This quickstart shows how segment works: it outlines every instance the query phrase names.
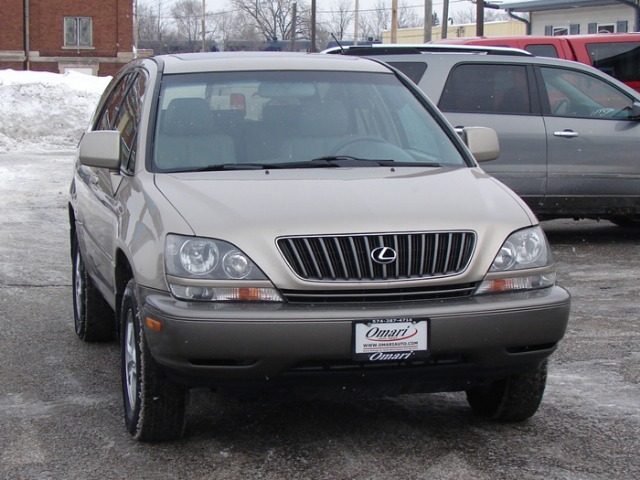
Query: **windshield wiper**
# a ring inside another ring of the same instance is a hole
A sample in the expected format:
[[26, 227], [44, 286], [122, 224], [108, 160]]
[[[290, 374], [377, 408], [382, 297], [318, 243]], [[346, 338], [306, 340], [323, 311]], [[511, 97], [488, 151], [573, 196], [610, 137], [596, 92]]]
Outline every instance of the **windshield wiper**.
[[337, 167], [368, 167], [373, 166], [396, 167], [437, 167], [442, 166], [438, 163], [396, 161], [391, 159], [377, 159], [361, 158], [350, 156], [339, 155], [337, 156], [324, 156], [303, 162], [287, 163], [277, 164], [283, 168], [314, 168]]
[[[223, 164], [212, 165], [184, 170], [186, 172], [200, 172], [215, 171], [238, 170], [263, 170], [268, 169], [273, 167], [273, 165], [258, 163], [227, 163]], [[275, 168], [280, 168], [276, 166]]]
[[427, 162], [400, 162], [389, 159], [370, 159], [347, 156], [323, 156], [306, 161], [294, 162], [285, 162], [269, 164], [263, 163], [227, 163], [182, 170], [180, 172], [203, 172], [218, 171], [251, 170], [288, 169], [311, 168], [340, 168], [381, 166], [386, 167], [440, 167], [442, 164]]
[[356, 167], [371, 166], [408, 167], [440, 167], [442, 164], [431, 162], [417, 162], [397, 161], [390, 159], [370, 159], [347, 156], [324, 156], [313, 159], [310, 162], [315, 165], [321, 165], [347, 167], [358, 166]]

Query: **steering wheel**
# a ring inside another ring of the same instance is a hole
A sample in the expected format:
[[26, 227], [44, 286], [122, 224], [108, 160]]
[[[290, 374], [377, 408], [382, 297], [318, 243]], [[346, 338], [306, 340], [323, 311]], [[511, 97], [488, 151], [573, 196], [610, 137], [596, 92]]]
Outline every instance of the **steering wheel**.
[[570, 104], [568, 99], [562, 99], [555, 103], [552, 112], [555, 115], [561, 115], [566, 114], [569, 112], [569, 108]]
[[330, 155], [335, 156], [342, 154], [348, 154], [346, 150], [350, 147], [360, 144], [369, 144], [374, 143], [382, 145], [389, 143], [382, 138], [375, 136], [364, 135], [362, 136], [354, 136], [350, 137], [340, 142], [334, 147], [330, 153]]

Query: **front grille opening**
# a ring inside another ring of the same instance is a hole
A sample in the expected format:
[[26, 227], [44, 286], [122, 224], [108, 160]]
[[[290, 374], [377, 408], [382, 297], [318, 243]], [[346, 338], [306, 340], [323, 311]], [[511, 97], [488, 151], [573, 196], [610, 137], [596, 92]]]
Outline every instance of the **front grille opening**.
[[557, 345], [557, 343], [547, 343], [545, 344], [531, 345], [512, 347], [506, 349], [507, 353], [514, 354], [530, 353], [532, 352], [548, 350], [555, 348]]
[[294, 304], [321, 304], [335, 303], [344, 304], [404, 302], [441, 300], [459, 298], [467, 298], [476, 290], [478, 282], [459, 284], [424, 287], [382, 289], [350, 289], [328, 290], [282, 290], [281, 292], [287, 301]]
[[[332, 282], [357, 281], [382, 281], [433, 278], [438, 278], [460, 274], [467, 268], [475, 249], [476, 233], [469, 231], [458, 231], [454, 232], [437, 232], [323, 236], [303, 237], [288, 237], [278, 239], [277, 244], [289, 266], [299, 277], [306, 280]], [[376, 262], [373, 258], [374, 251], [385, 247], [394, 253], [394, 259], [388, 263]]]
[[212, 367], [246, 367], [251, 366], [257, 363], [257, 359], [190, 359], [189, 362], [190, 364], [195, 366]]

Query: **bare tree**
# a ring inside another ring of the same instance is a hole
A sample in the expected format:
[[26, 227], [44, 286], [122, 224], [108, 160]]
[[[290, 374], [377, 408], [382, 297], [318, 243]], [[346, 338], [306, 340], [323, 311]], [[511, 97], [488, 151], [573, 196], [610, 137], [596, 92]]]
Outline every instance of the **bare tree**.
[[[232, 5], [237, 9], [245, 13], [253, 22], [257, 28], [264, 36], [268, 40], [290, 40], [292, 35], [292, 16], [293, 0], [232, 0]], [[305, 11], [309, 9], [304, 2], [298, 1], [297, 10], [298, 14], [297, 25], [304, 25]]]
[[216, 40], [220, 48], [225, 51], [233, 49], [233, 42], [242, 41], [257, 45], [264, 39], [258, 31], [254, 24], [245, 12], [236, 10], [234, 11], [223, 11], [214, 13], [213, 16], [216, 27]]
[[348, 31], [354, 20], [355, 14], [354, 8], [351, 0], [338, 0], [332, 4], [328, 17], [329, 17], [328, 21], [324, 22], [323, 28], [336, 36], [337, 40], [343, 40], [346, 32]]
[[155, 5], [143, 3], [138, 4], [136, 13], [137, 19], [138, 41], [160, 41], [171, 32], [171, 28], [166, 19], [162, 14], [162, 1]]
[[[171, 10], [171, 14], [175, 22], [179, 35], [185, 39], [192, 48], [193, 51], [197, 51], [201, 48], [202, 28], [202, 17], [203, 13], [202, 6], [202, 2], [198, 0], [180, 0], [174, 4]], [[211, 40], [215, 33], [215, 24], [212, 16], [205, 12], [205, 38]]]
[[[470, 5], [465, 9], [459, 9], [452, 17], [455, 24], [468, 24], [476, 22], [476, 15], [477, 9], [475, 5]], [[494, 9], [484, 9], [484, 21], [486, 22], [504, 20], [508, 20], [509, 18], [508, 14]]]
[[[367, 41], [370, 39], [378, 40], [382, 38], [382, 32], [391, 30], [391, 3], [384, 0], [376, 0], [373, 9], [367, 12], [363, 16], [360, 40]], [[398, 7], [398, 28], [416, 28], [423, 25], [423, 17], [417, 13], [415, 9], [407, 5], [406, 0], [402, 0]]]
[[418, 13], [421, 10], [425, 10], [422, 8], [419, 10], [414, 7], [408, 6], [406, 0], [402, 0], [399, 4], [398, 9], [398, 28], [413, 28], [422, 27], [424, 24], [424, 17]]

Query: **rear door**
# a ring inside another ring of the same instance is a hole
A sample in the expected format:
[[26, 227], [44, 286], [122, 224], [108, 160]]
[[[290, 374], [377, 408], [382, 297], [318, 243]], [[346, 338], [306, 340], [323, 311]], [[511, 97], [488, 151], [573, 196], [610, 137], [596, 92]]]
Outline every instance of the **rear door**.
[[595, 214], [600, 215], [609, 214], [617, 210], [626, 214], [629, 208], [640, 210], [640, 122], [628, 118], [634, 98], [629, 94], [608, 81], [606, 77], [564, 67], [540, 66], [538, 71], [542, 88], [543, 110], [548, 142], [548, 171], [547, 190], [543, 206], [544, 212], [581, 215]]
[[481, 167], [507, 185], [525, 200], [535, 211], [542, 200], [546, 187], [547, 138], [532, 68], [526, 64], [490, 63], [476, 63], [467, 62], [458, 64], [451, 70], [437, 105], [455, 127], [482, 126], [493, 128], [498, 133], [501, 154], [497, 160], [483, 163]]

